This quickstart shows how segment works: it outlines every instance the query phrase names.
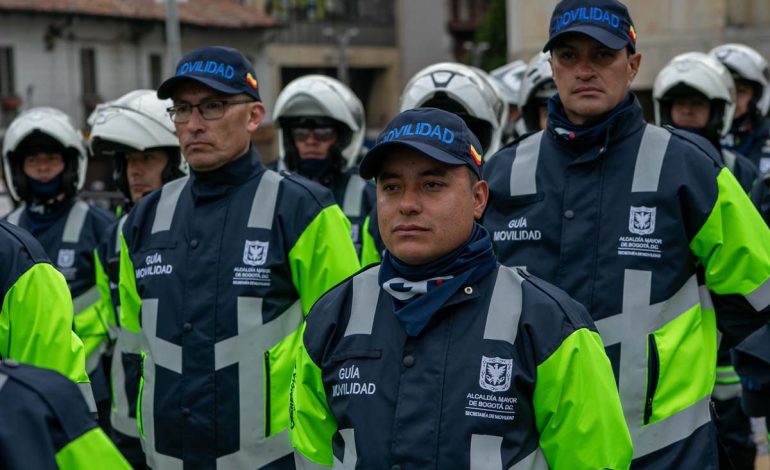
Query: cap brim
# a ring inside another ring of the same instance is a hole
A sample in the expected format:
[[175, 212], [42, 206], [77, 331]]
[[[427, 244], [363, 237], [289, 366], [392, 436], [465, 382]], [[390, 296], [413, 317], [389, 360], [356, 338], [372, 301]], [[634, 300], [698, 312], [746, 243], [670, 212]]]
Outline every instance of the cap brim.
[[454, 156], [429, 145], [418, 142], [400, 141], [388, 142], [377, 145], [365, 155], [359, 166], [359, 173], [362, 178], [367, 179], [371, 179], [376, 177], [384, 156], [389, 155], [395, 148], [410, 148], [418, 151], [428, 157], [446, 164], [454, 166], [462, 166], [469, 163]]
[[569, 33], [580, 33], [591, 37], [610, 49], [619, 50], [628, 46], [635, 47], [629, 41], [615, 35], [600, 27], [586, 24], [582, 24], [567, 28], [550, 38], [543, 48], [542, 52], [547, 52], [551, 50], [556, 42]]
[[178, 75], [168, 79], [161, 84], [157, 91], [157, 95], [159, 99], [168, 99], [173, 97], [174, 90], [183, 82], [192, 80], [200, 83], [220, 92], [233, 95], [243, 93], [243, 90], [233, 88], [211, 79], [192, 75]]

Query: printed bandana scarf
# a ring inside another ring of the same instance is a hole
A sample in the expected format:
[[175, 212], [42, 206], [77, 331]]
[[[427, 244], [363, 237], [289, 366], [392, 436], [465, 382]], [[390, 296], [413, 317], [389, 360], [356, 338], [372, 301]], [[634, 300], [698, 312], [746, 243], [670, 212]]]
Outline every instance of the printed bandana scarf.
[[379, 273], [379, 285], [390, 294], [393, 302], [394, 313], [404, 326], [409, 336], [418, 336], [432, 317], [458, 289], [465, 285], [478, 281], [495, 268], [497, 263], [492, 246], [491, 238], [485, 228], [475, 222], [471, 235], [467, 241], [456, 250], [426, 265], [410, 266], [395, 258], [389, 251], [385, 251]]

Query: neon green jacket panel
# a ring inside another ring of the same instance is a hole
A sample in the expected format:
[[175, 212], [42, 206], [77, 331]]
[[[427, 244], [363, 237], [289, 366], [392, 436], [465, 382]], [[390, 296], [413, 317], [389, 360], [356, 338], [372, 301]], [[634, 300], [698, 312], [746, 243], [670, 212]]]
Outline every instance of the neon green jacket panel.
[[361, 266], [366, 266], [372, 264], [376, 264], [381, 262], [381, 257], [376, 245], [376, 241], [370, 232], [371, 218], [367, 217], [364, 222], [362, 232]]
[[65, 280], [61, 273], [48, 263], [38, 263], [29, 268], [6, 293], [0, 313], [0, 355], [5, 358], [9, 358], [40, 367], [52, 369], [79, 383], [89, 383], [85, 368], [84, 345], [73, 331], [73, 316], [71, 296]]
[[[120, 271], [119, 278], [120, 318], [121, 327], [126, 329], [131, 332], [136, 334], [140, 334], [140, 317], [141, 299], [137, 290], [133, 264], [123, 234], [120, 234], [120, 241], [121, 245], [119, 267]], [[140, 353], [139, 349], [130, 352]]]
[[718, 196], [711, 213], [690, 244], [691, 249], [705, 267], [706, 284], [709, 289], [718, 294], [737, 294], [745, 296], [755, 308], [762, 309], [770, 303], [770, 235], [770, 231], [736, 180], [727, 168], [722, 168], [717, 178]]
[[112, 442], [102, 430], [98, 427], [90, 430], [71, 442], [60, 450], [56, 455], [56, 462], [61, 470], [101, 470], [105, 469], [116, 470], [124, 469], [128, 470], [132, 468]]
[[337, 204], [333, 204], [324, 208], [305, 229], [289, 252], [289, 260], [293, 283], [300, 296], [303, 311], [306, 315], [315, 302], [329, 289], [356, 272], [360, 266], [354, 246], [350, 238], [350, 223]]
[[583, 328], [575, 331], [565, 339], [552, 355], [537, 367], [537, 380], [533, 399], [537, 426], [540, 436], [540, 446], [551, 469], [599, 468], [628, 469], [632, 458], [632, 443], [625, 421], [611, 366], [598, 333]]
[[[332, 439], [337, 429], [336, 421], [328, 404], [322, 378], [322, 370], [312, 361], [303, 344], [297, 349], [295, 365], [291, 383], [290, 410], [290, 421], [289, 428], [292, 444], [304, 457], [318, 465], [332, 466], [333, 460]], [[303, 324], [302, 337], [306, 328]]]

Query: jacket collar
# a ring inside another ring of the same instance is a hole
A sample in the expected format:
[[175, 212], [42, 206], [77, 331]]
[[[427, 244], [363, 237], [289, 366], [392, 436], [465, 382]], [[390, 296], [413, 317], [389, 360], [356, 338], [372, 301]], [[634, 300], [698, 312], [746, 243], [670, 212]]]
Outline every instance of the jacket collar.
[[191, 169], [192, 193], [195, 202], [222, 197], [232, 189], [241, 185], [247, 181], [265, 171], [265, 167], [261, 163], [260, 156], [252, 144], [246, 153], [221, 167], [211, 171], [199, 172]]

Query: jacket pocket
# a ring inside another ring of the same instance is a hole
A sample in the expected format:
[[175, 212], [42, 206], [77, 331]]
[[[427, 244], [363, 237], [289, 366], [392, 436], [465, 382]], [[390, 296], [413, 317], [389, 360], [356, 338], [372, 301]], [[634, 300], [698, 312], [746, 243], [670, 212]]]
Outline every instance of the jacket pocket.
[[545, 193], [537, 193], [533, 194], [529, 194], [517, 196], [507, 196], [496, 194], [494, 198], [490, 197], [490, 203], [497, 207], [503, 208], [523, 206], [543, 201], [545, 198]]
[[658, 385], [660, 365], [659, 355], [654, 334], [648, 334], [647, 379], [647, 386], [645, 404], [643, 419], [643, 424], [645, 425], [649, 424], [652, 415], [655, 393]]

